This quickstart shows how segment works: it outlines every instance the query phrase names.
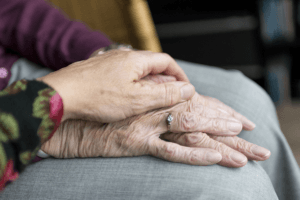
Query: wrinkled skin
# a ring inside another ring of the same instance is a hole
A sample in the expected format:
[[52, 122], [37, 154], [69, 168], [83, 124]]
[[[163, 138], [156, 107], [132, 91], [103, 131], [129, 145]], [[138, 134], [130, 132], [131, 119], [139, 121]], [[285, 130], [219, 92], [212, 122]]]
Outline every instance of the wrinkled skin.
[[[51, 139], [42, 145], [42, 150], [52, 156], [59, 158], [90, 157], [118, 157], [129, 156], [150, 155], [173, 162], [177, 162], [195, 165], [209, 165], [217, 163], [224, 166], [231, 167], [241, 167], [245, 165], [248, 159], [261, 161], [269, 158], [271, 152], [266, 149], [250, 143], [236, 136], [242, 129], [249, 130], [253, 130], [255, 126], [251, 121], [216, 99], [204, 96], [197, 93], [189, 101], [183, 102], [171, 107], [150, 111], [144, 114], [137, 115], [118, 122], [104, 124], [95, 122], [80, 120], [68, 120], [62, 123]], [[173, 81], [174, 77], [155, 75], [157, 76], [148, 76], [139, 83], [143, 84], [155, 84], [168, 81]], [[174, 118], [168, 132], [166, 118], [170, 112]], [[234, 122], [240, 127], [234, 131], [228, 130], [228, 123]]]
[[[209, 165], [217, 163], [224, 166], [231, 167], [241, 167], [246, 165], [248, 159], [251, 160], [263, 161], [269, 158], [271, 153], [267, 149], [248, 142], [236, 136], [243, 129], [251, 131], [256, 127], [251, 121], [216, 99], [196, 93], [189, 101], [183, 102], [171, 107], [152, 111], [125, 119], [121, 121], [107, 124], [82, 120], [68, 120], [62, 123], [51, 139], [42, 145], [41, 149], [50, 155], [59, 158], [90, 157], [118, 157], [129, 156], [150, 155], [173, 162], [178, 162], [195, 165]], [[146, 86], [176, 81], [176, 77], [161, 75], [147, 75], [138, 83], [142, 86]], [[174, 118], [168, 132], [166, 119], [170, 112]], [[94, 52], [90, 57], [101, 56], [106, 53], [103, 48]], [[228, 122], [236, 122], [234, 131], [229, 130]], [[123, 48], [122, 51], [131, 51]]]

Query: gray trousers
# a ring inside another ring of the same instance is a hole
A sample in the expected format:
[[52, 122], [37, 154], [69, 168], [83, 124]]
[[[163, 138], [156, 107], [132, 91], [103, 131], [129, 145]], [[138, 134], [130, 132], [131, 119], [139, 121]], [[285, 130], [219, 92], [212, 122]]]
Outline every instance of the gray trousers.
[[[98, 199], [106, 199], [110, 200], [123, 199], [133, 200], [138, 199], [161, 199], [165, 200], [186, 199], [258, 200], [284, 199], [289, 200], [300, 200], [300, 177], [299, 168], [279, 125], [275, 108], [271, 100], [264, 90], [255, 83], [247, 78], [241, 73], [237, 71], [231, 71], [177, 60], [178, 64], [182, 67], [195, 87], [198, 93], [217, 98], [254, 122], [257, 126], [252, 132], [242, 131], [239, 136], [246, 140], [269, 149], [272, 153], [270, 159], [262, 162], [250, 161], [243, 168], [228, 168], [217, 165], [209, 166], [194, 166], [166, 161], [150, 156], [111, 158], [58, 159], [50, 158], [28, 166], [16, 181], [8, 186], [0, 195], [0, 199], [25, 199], [33, 200], [54, 199], [85, 200]], [[33, 79], [48, 74], [51, 70], [36, 65], [24, 59], [20, 59], [14, 65], [12, 69], [13, 76], [8, 84], [20, 79]]]

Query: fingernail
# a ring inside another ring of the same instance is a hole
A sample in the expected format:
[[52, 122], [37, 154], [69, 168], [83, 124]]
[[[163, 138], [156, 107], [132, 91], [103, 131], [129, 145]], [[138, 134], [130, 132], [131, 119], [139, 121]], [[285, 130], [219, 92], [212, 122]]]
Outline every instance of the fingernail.
[[260, 157], [268, 157], [271, 153], [270, 151], [262, 147], [256, 145], [252, 147], [251, 150], [252, 153]]
[[254, 128], [257, 126], [252, 122], [249, 120], [248, 121], [250, 122], [248, 122], [251, 127]]
[[246, 118], [246, 119], [243, 120], [246, 127], [250, 129], [254, 129], [256, 126], [253, 122]]
[[221, 161], [222, 159], [222, 155], [220, 153], [216, 152], [209, 152], [211, 151], [207, 152], [206, 156], [206, 160], [211, 163], [217, 163]]
[[183, 100], [187, 100], [191, 98], [194, 93], [194, 87], [192, 85], [188, 84], [187, 84], [182, 87], [181, 88], [181, 99]]
[[246, 162], [247, 160], [247, 158], [241, 154], [239, 153], [232, 153], [230, 156], [231, 159], [235, 162], [241, 164]]
[[242, 124], [240, 123], [232, 122], [228, 122], [227, 127], [228, 125], [229, 130], [235, 132], [240, 132], [242, 129]]

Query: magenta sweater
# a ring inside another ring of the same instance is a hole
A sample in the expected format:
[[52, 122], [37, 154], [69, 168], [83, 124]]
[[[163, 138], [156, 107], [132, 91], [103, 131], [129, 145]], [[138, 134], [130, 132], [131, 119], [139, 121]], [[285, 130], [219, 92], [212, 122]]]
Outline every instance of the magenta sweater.
[[13, 64], [18, 58], [23, 57], [34, 62], [50, 68], [56, 70], [66, 66], [76, 61], [86, 59], [96, 50], [102, 47], [108, 46], [112, 43], [105, 34], [97, 31], [92, 31], [83, 24], [79, 22], [70, 21], [58, 10], [43, 0], [0, 0], [0, 91], [6, 87], [11, 76], [11, 68]]

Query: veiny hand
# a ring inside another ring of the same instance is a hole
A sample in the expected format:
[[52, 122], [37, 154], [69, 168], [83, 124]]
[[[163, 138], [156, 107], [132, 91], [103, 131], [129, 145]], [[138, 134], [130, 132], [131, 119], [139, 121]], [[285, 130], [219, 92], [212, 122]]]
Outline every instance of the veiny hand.
[[[170, 132], [165, 134], [162, 134], [160, 138], [185, 146], [207, 148], [213, 148], [222, 154], [222, 159], [218, 164], [229, 167], [239, 167], [243, 166], [247, 163], [247, 159], [261, 161], [266, 160], [270, 157], [271, 153], [270, 151], [264, 148], [248, 142], [236, 136], [231, 136], [229, 131], [226, 134], [226, 130], [222, 133], [218, 131], [222, 130], [225, 126], [229, 127], [231, 122], [228, 121], [227, 124], [218, 119], [223, 119], [241, 123], [244, 130], [250, 130], [248, 131], [255, 129], [255, 124], [239, 113], [234, 110], [217, 99], [195, 93], [192, 99], [184, 103], [177, 105], [172, 108], [173, 111], [177, 111], [177, 114], [182, 115], [181, 111], [195, 112], [199, 114], [201, 119], [199, 120], [195, 120], [195, 116], [191, 114], [190, 119], [186, 120], [186, 117], [177, 122], [176, 119], [180, 119], [180, 117], [176, 117]], [[170, 81], [174, 81], [174, 77], [156, 75], [154, 76], [148, 76], [139, 82], [155, 84]], [[231, 132], [232, 135], [239, 133], [243, 129], [236, 124], [231, 127], [239, 131]], [[210, 130], [205, 129], [205, 124], [210, 124], [213, 128]], [[176, 133], [176, 130], [186, 130], [187, 133]], [[203, 132], [192, 132], [196, 130], [200, 130]], [[184, 128], [179, 128], [176, 126], [181, 126]], [[176, 127], [175, 130], [172, 130], [174, 126]], [[228, 134], [228, 137], [223, 135]], [[218, 134], [222, 135], [224, 136], [218, 136]], [[206, 134], [208, 133], [214, 133], [212, 134]]]
[[[135, 51], [112, 50], [100, 56], [96, 56], [83, 61], [77, 62], [58, 70], [36, 80], [42, 81], [58, 91], [63, 100], [64, 106], [64, 112], [63, 121], [70, 118], [75, 119], [84, 119], [101, 122], [112, 122], [121, 120], [154, 109], [173, 105], [191, 98], [195, 91], [194, 87], [189, 83], [186, 75], [173, 58], [166, 54], [162, 53], [155, 53], [147, 51]], [[152, 85], [139, 83], [141, 79], [149, 74], [159, 74], [162, 73], [176, 77], [177, 82], [170, 82]]]
[[[42, 150], [51, 155], [58, 158], [89, 157], [117, 157], [126, 156], [151, 155], [174, 162], [179, 162], [197, 165], [208, 165], [216, 163], [230, 167], [239, 167], [244, 166], [247, 162], [247, 158], [253, 160], [266, 160], [270, 156], [270, 152], [264, 148], [250, 143], [235, 136], [241, 131], [242, 124], [245, 129], [250, 130], [254, 129], [254, 124], [246, 118], [222, 103], [216, 100], [196, 94], [191, 100], [171, 107], [153, 111], [126, 119], [116, 123], [103, 124], [81, 120], [68, 120], [62, 124], [50, 140], [43, 144]], [[148, 76], [143, 79], [142, 83], [151, 80], [157, 82], [174, 80], [174, 77], [155, 75], [157, 76]], [[174, 120], [170, 127], [172, 133], [166, 133], [167, 129], [166, 120], [168, 113], [172, 113]], [[236, 121], [241, 127], [233, 131], [230, 130], [228, 124]], [[169, 140], [170, 142], [163, 141], [160, 138]], [[216, 135], [232, 135], [226, 137]], [[224, 111], [217, 110], [220, 106]], [[210, 105], [211, 107], [206, 106], [202, 104]], [[211, 133], [206, 134], [201, 132]]]
[[174, 162], [178, 162], [196, 165], [209, 165], [217, 163], [223, 158], [216, 150], [214, 150], [207, 148], [194, 148], [182, 146], [174, 143], [164, 141], [159, 138], [159, 135], [167, 131], [167, 126], [166, 121], [167, 113], [160, 111], [151, 111], [146, 114], [131, 117], [121, 121], [105, 124], [101, 124], [97, 122], [78, 120], [67, 120], [61, 124], [50, 140], [49, 140], [42, 145], [41, 149], [46, 153], [57, 158], [92, 157], [116, 157], [150, 155]]

